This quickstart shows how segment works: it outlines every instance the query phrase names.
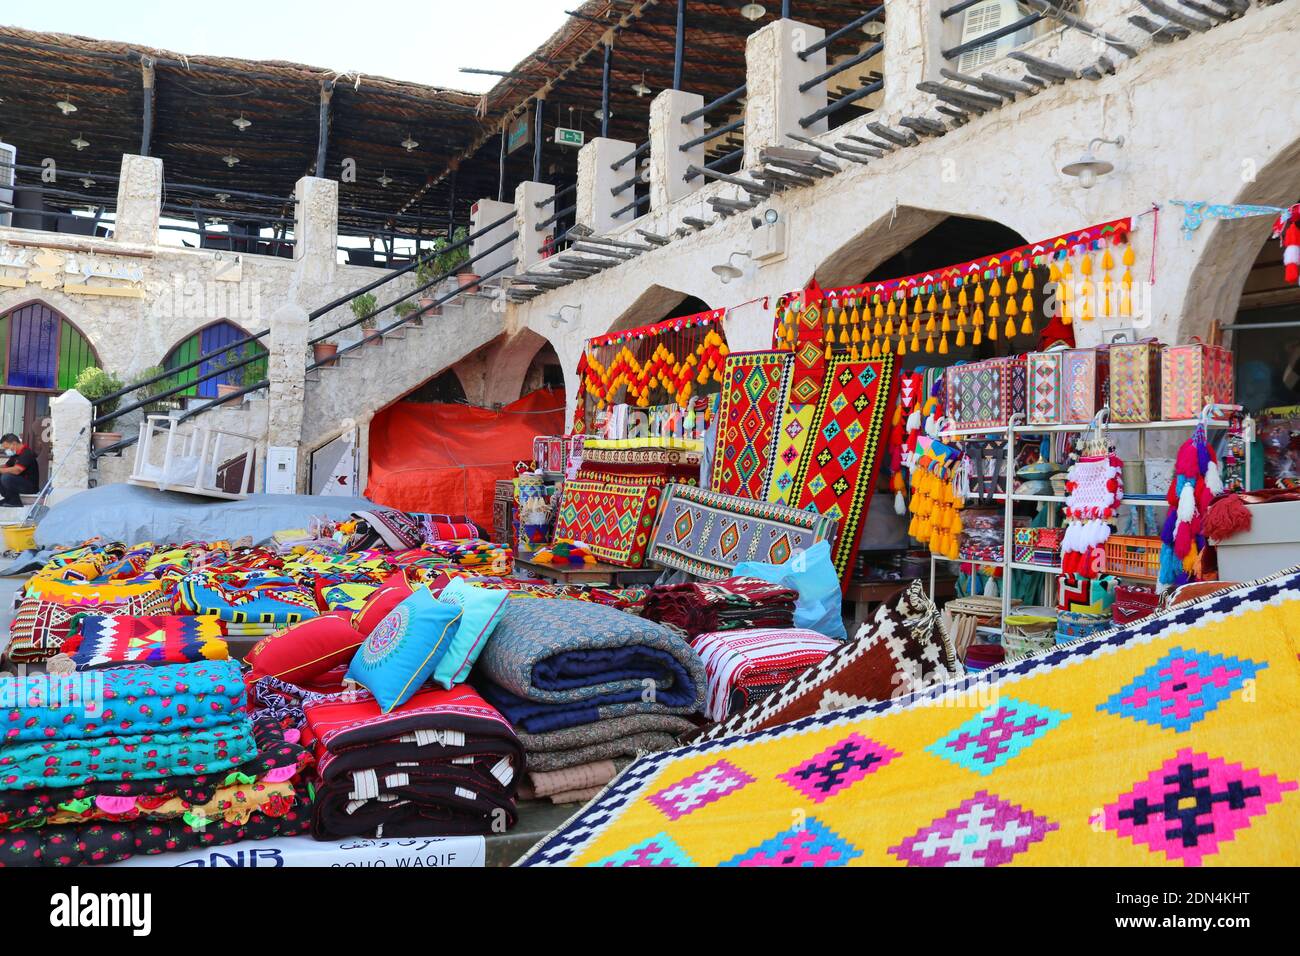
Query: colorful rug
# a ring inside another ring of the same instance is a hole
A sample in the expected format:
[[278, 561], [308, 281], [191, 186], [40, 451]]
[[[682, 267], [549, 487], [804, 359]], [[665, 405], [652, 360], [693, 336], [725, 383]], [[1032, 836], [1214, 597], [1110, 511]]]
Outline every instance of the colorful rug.
[[823, 659], [841, 645], [841, 641], [801, 628], [764, 629], [752, 628], [701, 634], [691, 642], [704, 664], [708, 683], [705, 713], [711, 720], [721, 721], [752, 702], [756, 692], [779, 686]]
[[717, 439], [712, 474], [712, 490], [760, 501], [766, 500], [776, 448], [776, 426], [787, 403], [792, 355], [788, 352], [766, 351], [730, 354], [726, 361], [717, 422]]
[[178, 664], [206, 660], [220, 660], [230, 657], [222, 625], [216, 617], [184, 616], [169, 615], [146, 617], [97, 617], [84, 620], [79, 634], [65, 641], [62, 653], [70, 655], [77, 671], [130, 664]]
[[819, 294], [817, 300], [799, 312], [795, 327], [795, 342], [791, 378], [790, 401], [796, 404], [813, 404], [823, 389], [827, 368], [824, 347], [825, 328]]
[[808, 440], [794, 480], [796, 507], [836, 519], [838, 530], [833, 556], [834, 563], [845, 582], [857, 552], [865, 513], [874, 490], [880, 461], [881, 434], [886, 412], [891, 408], [897, 385], [892, 354], [878, 361], [854, 362], [844, 357], [833, 358], [828, 367], [825, 385], [812, 418], [812, 436]]
[[666, 489], [648, 555], [650, 561], [703, 578], [718, 579], [729, 576], [736, 565], [744, 561], [758, 561], [782, 565], [793, 555], [824, 539], [834, 537], [836, 520], [813, 513], [761, 500], [754, 500], [681, 485], [669, 485]]
[[1300, 710], [1300, 568], [1079, 642], [896, 700], [805, 719], [751, 735], [704, 742], [639, 759], [583, 811], [525, 855], [522, 865], [679, 866], [1199, 866], [1294, 865], [1300, 840], [1300, 768], [1293, 741]]
[[556, 514], [555, 538], [584, 543], [595, 556], [606, 563], [635, 568], [643, 564], [662, 490], [656, 481], [629, 477], [625, 482], [612, 482], [578, 480], [566, 482]]
[[790, 405], [786, 407], [778, 428], [776, 452], [767, 497], [768, 501], [789, 506], [797, 491], [796, 477], [811, 430], [812, 422], [817, 409], [816, 404], [809, 403], [800, 405]]

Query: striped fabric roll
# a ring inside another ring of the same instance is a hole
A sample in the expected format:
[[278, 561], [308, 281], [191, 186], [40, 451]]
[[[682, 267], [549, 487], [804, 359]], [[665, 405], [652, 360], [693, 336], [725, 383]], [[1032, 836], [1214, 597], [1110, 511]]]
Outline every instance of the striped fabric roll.
[[751, 703], [750, 692], [761, 689], [773, 689], [821, 660], [840, 645], [839, 641], [810, 630], [794, 628], [782, 629], [758, 628], [700, 634], [691, 644], [704, 662], [708, 685], [706, 712], [710, 720], [721, 721], [727, 718], [733, 700], [744, 705]]

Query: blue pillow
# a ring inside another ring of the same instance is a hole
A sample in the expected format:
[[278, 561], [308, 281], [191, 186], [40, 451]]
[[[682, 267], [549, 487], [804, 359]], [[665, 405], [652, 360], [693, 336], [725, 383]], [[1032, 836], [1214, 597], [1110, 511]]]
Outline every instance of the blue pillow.
[[440, 602], [426, 588], [420, 587], [400, 603], [374, 627], [352, 659], [346, 677], [364, 686], [373, 693], [383, 713], [387, 714], [413, 696], [423, 685], [452, 644], [462, 617], [461, 609], [449, 603]]
[[759, 562], [742, 562], [733, 569], [732, 575], [756, 577], [774, 584], [792, 588], [798, 591], [793, 623], [795, 627], [809, 629], [838, 640], [847, 640], [847, 635], [842, 616], [842, 592], [839, 576], [832, 563], [830, 542], [822, 540], [802, 552], [796, 554], [784, 564], [778, 565]]
[[443, 589], [438, 599], [461, 609], [463, 614], [455, 636], [434, 670], [433, 680], [448, 690], [465, 680], [479, 655], [503, 615], [508, 595], [507, 590], [476, 587], [457, 577]]

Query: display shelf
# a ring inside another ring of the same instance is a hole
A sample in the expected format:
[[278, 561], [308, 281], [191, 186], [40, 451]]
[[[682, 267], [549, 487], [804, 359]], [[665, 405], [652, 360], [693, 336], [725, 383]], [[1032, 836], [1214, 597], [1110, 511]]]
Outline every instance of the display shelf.
[[[1001, 436], [1010, 433], [1016, 435], [1026, 435], [1056, 433], [1083, 433], [1094, 427], [1092, 422], [1079, 424], [1037, 425], [1016, 425], [1009, 427], [941, 430], [937, 436], [941, 438], [956, 438], [983, 435], [994, 435]], [[1144, 423], [1107, 423], [1105, 427], [1109, 431], [1145, 431], [1155, 429], [1169, 429], [1192, 428], [1202, 423], [1202, 418]], [[1207, 419], [1204, 424], [1210, 429], [1226, 429], [1230, 423], [1226, 420], [1216, 419]]]
[[1006, 566], [1016, 570], [1046, 573], [1056, 575], [1062, 574], [1062, 568], [1058, 566], [1050, 566], [1024, 562], [1013, 562], [1008, 563]]

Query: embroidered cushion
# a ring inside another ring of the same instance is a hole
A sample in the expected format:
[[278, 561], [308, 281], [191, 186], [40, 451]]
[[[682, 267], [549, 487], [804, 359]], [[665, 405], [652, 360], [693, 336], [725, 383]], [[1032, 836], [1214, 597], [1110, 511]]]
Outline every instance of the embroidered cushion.
[[415, 590], [401, 573], [391, 576], [376, 590], [366, 598], [360, 608], [352, 615], [352, 627], [364, 637], [398, 605], [412, 594]]
[[448, 690], [466, 679], [473, 665], [502, 616], [510, 592], [500, 589], [488, 589], [469, 584], [462, 579], [454, 579], [441, 591], [437, 600], [459, 607], [463, 612], [463, 616], [447, 651], [434, 670], [434, 680]]
[[325, 613], [316, 618], [290, 626], [258, 642], [244, 659], [258, 674], [276, 677], [298, 685], [350, 660], [365, 638], [350, 625], [351, 614], [344, 610]]
[[379, 585], [342, 581], [333, 582], [320, 578], [315, 585], [315, 594], [318, 608], [323, 612], [343, 609], [352, 612], [362, 609], [366, 599], [379, 589]]
[[346, 676], [367, 688], [375, 697], [383, 713], [388, 713], [417, 693], [451, 646], [462, 617], [462, 609], [452, 604], [442, 602], [421, 587], [400, 603], [372, 629], [354, 656]]

